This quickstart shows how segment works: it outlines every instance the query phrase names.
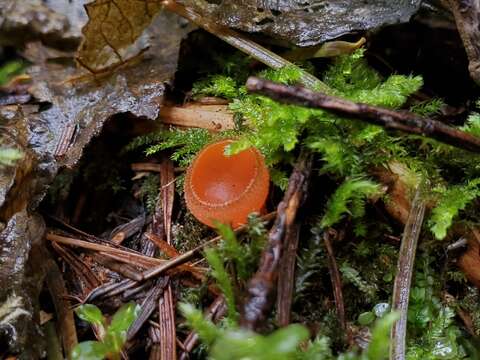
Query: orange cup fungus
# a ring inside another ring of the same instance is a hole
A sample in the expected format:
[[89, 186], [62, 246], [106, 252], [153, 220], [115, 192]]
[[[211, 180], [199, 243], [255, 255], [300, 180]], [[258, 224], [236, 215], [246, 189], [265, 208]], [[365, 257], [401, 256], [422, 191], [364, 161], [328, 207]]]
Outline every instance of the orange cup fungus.
[[199, 221], [211, 227], [218, 221], [236, 227], [247, 222], [247, 216], [253, 212], [261, 212], [265, 204], [269, 189], [269, 173], [262, 155], [257, 149], [252, 147], [232, 156], [225, 156], [224, 151], [226, 146], [233, 142], [233, 140], [224, 140], [207, 145], [201, 150], [188, 169], [186, 174], [184, 191], [187, 207]]

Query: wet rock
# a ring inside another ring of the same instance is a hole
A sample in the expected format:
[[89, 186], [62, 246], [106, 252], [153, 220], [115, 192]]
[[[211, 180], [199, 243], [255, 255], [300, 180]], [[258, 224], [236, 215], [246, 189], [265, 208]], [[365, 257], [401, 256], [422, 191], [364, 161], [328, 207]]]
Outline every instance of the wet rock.
[[209, 1], [188, 0], [187, 2], [203, 14], [225, 25], [239, 30], [256, 33], [261, 33], [275, 39], [299, 46], [313, 46], [351, 32], [372, 29], [385, 25], [406, 22], [419, 8], [421, 0], [279, 0], [264, 1], [254, 0], [235, 1], [231, 0]]
[[20, 46], [28, 41], [39, 40], [48, 45], [61, 48], [74, 49], [77, 47], [81, 39], [81, 28], [86, 21], [86, 15], [83, 8], [83, 4], [88, 0], [78, 0], [74, 1], [64, 0], [24, 0], [20, 1], [14, 0], [5, 0], [0, 2], [0, 44], [5, 45]]
[[0, 283], [2, 287], [0, 293], [0, 349], [8, 349], [9, 353], [18, 354], [20, 359], [38, 359], [44, 354], [42, 335], [38, 321], [38, 297], [43, 284], [43, 273], [41, 263], [45, 257], [44, 248], [41, 244], [45, 228], [43, 220], [39, 215], [30, 215], [24, 210], [11, 217], [5, 228], [0, 235]]
[[[43, 343], [38, 324], [38, 295], [43, 282], [44, 272], [40, 260], [48, 256], [41, 241], [44, 231], [43, 219], [34, 213], [60, 167], [75, 165], [81, 156], [83, 149], [93, 137], [100, 132], [105, 121], [117, 114], [128, 113], [134, 116], [156, 120], [161, 107], [164, 93], [176, 70], [180, 41], [190, 28], [181, 26], [178, 17], [162, 13], [142, 36], [143, 43], [150, 46], [142, 55], [101, 76], [95, 76], [77, 68], [74, 61], [75, 52], [54, 50], [39, 42], [26, 44], [25, 55], [33, 64], [29, 70], [33, 83], [30, 92], [35, 97], [35, 105], [0, 106], [0, 121], [3, 132], [2, 144], [19, 148], [25, 156], [13, 167], [0, 168], [0, 222], [6, 225], [0, 235], [0, 355], [13, 354], [22, 359], [35, 359], [43, 355]], [[52, 24], [54, 31], [47, 34], [67, 29]], [[0, 26], [0, 34], [5, 35], [4, 28]]]

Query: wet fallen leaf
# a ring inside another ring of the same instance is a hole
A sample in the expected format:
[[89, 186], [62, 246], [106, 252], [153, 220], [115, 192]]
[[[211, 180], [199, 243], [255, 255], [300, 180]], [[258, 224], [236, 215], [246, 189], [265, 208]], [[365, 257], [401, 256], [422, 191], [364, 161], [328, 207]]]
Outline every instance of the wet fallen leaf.
[[77, 58], [78, 63], [92, 72], [98, 72], [103, 70], [116, 63], [122, 62], [137, 53], [143, 47], [142, 44], [134, 44], [161, 9], [163, 3], [159, 0], [97, 0], [90, 3], [85, 6], [89, 19], [87, 23], [82, 30], [84, 39], [78, 51]]
[[[80, 158], [83, 148], [101, 129], [104, 122], [115, 114], [128, 113], [153, 120], [158, 117], [166, 85], [173, 78], [176, 68], [180, 41], [189, 28], [182, 28], [179, 23], [179, 18], [171, 14], [160, 14], [148, 29], [145, 34], [149, 41], [150, 48], [134, 63], [128, 64], [99, 79], [92, 76], [83, 81], [64, 81], [78, 77], [78, 70], [73, 63], [73, 54], [53, 52], [38, 44], [30, 44], [25, 54], [35, 65], [29, 71], [35, 84], [31, 89], [31, 93], [39, 100], [53, 105], [40, 114], [46, 123], [58, 122], [56, 132], [57, 141], [55, 155], [61, 165], [72, 166]], [[52, 61], [56, 58], [65, 60], [61, 62]]]

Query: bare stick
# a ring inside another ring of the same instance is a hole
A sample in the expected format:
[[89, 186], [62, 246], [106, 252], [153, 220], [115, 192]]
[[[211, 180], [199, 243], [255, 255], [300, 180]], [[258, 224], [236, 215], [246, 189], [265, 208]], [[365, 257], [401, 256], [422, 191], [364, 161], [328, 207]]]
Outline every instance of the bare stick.
[[284, 242], [284, 249], [280, 266], [277, 288], [277, 321], [279, 326], [286, 326], [290, 323], [291, 313], [291, 308], [293, 300], [293, 296], [295, 279], [295, 268], [300, 231], [300, 224], [296, 221], [291, 228], [287, 230]]
[[286, 233], [294, 223], [298, 209], [305, 199], [307, 192], [308, 182], [311, 170], [311, 158], [305, 154], [302, 154], [289, 180], [288, 188], [283, 199], [277, 207], [277, 216], [268, 236], [268, 241], [260, 259], [258, 270], [250, 280], [247, 287], [247, 293], [245, 302], [242, 309], [241, 318], [240, 322], [243, 327], [254, 330], [261, 321], [265, 319], [272, 304], [274, 290], [277, 283], [279, 265], [281, 258], [283, 242]]
[[423, 222], [425, 211], [426, 203], [422, 195], [421, 185], [417, 190], [413, 201], [408, 219], [404, 229], [397, 267], [397, 273], [395, 278], [392, 299], [392, 310], [400, 312], [400, 318], [393, 326], [391, 332], [391, 339], [390, 360], [401, 360], [405, 359], [406, 343], [407, 321], [409, 297], [415, 257], [417, 245]]
[[400, 130], [409, 133], [423, 135], [454, 146], [474, 152], [480, 152], [480, 139], [468, 133], [459, 130], [432, 119], [424, 118], [412, 113], [404, 111], [395, 111], [385, 108], [354, 102], [337, 97], [327, 95], [319, 92], [315, 92], [299, 86], [289, 86], [253, 77], [249, 77], [246, 86], [248, 91], [261, 94], [283, 103], [292, 104], [313, 108], [325, 109], [341, 116], [356, 119], [360, 119], [373, 124], [382, 126], [388, 129]]
[[333, 290], [337, 314], [339, 322], [343, 330], [346, 331], [347, 329], [344, 304], [341, 278], [333, 250], [331, 242], [331, 238], [337, 236], [337, 232], [332, 229], [329, 229], [324, 232], [323, 237], [324, 242], [327, 252], [328, 263], [329, 269]]

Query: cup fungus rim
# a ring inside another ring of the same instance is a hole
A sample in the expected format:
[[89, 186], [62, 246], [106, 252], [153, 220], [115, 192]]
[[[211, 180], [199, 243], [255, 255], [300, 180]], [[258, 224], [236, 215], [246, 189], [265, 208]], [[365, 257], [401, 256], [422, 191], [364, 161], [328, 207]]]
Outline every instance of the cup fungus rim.
[[241, 201], [249, 192], [256, 182], [261, 171], [261, 159], [262, 155], [259, 150], [253, 146], [241, 151], [252, 151], [254, 155], [255, 163], [255, 170], [254, 174], [248, 184], [239, 195], [232, 199], [228, 201], [220, 203], [214, 203], [203, 200], [198, 195], [194, 185], [190, 180], [193, 174], [193, 168], [196, 162], [200, 160], [202, 156], [205, 156], [205, 151], [210, 147], [224, 143], [228, 143], [229, 144], [233, 143], [236, 139], [225, 139], [219, 141], [213, 142], [205, 146], [195, 158], [190, 166], [187, 171], [187, 179], [186, 177], [187, 185], [190, 187], [192, 196], [194, 197], [196, 201], [205, 206], [213, 208], [217, 208], [228, 207], [237, 202]]

